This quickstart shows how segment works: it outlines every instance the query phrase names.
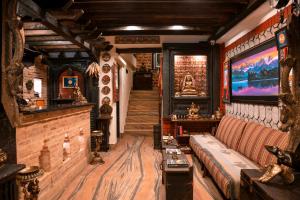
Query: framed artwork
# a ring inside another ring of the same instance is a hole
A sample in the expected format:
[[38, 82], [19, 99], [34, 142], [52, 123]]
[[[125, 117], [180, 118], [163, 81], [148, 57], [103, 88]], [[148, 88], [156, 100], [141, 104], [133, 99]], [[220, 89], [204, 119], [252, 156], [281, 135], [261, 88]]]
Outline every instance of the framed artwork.
[[207, 55], [174, 55], [174, 95], [176, 98], [193, 96], [191, 97], [208, 97], [208, 92], [207, 69]]
[[224, 61], [223, 70], [223, 91], [224, 89], [223, 94], [223, 102], [226, 103], [230, 103], [230, 84], [231, 86], [230, 81], [230, 64], [227, 60], [225, 63]]
[[278, 49], [281, 49], [288, 46], [287, 30], [287, 28], [285, 27], [279, 30], [275, 33], [276, 39], [276, 41]]
[[63, 88], [76, 88], [74, 87], [78, 85], [78, 76], [63, 76], [62, 79], [63, 83], [61, 84], [63, 84]]
[[160, 59], [161, 53], [153, 53], [153, 64], [154, 68], [160, 68]]
[[231, 102], [248, 102], [277, 105], [278, 104], [279, 84], [279, 52], [278, 52], [275, 40], [271, 40], [261, 45], [235, 57], [231, 61], [230, 72], [231, 84], [230, 88], [231, 92]]

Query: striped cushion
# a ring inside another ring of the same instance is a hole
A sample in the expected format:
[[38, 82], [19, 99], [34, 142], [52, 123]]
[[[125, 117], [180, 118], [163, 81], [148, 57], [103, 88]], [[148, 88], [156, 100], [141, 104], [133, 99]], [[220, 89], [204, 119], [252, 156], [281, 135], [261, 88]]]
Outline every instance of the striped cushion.
[[271, 154], [265, 149], [264, 145], [272, 145], [277, 146], [282, 149], [286, 149], [288, 141], [288, 134], [280, 131], [269, 128], [254, 122], [248, 122], [246, 126], [240, 142], [238, 147], [238, 151], [250, 159], [258, 164], [263, 167], [276, 161], [276, 157]]
[[211, 156], [204, 151], [201, 151], [199, 155], [198, 155], [203, 163], [206, 167], [206, 168], [217, 184], [219, 188], [220, 188], [227, 199], [234, 199], [234, 195], [233, 188], [234, 187], [232, 179], [226, 172], [227, 171], [222, 170], [222, 169], [211, 157]]
[[238, 199], [239, 195], [240, 179], [240, 173], [241, 169], [257, 169], [258, 167], [251, 161], [246, 158], [241, 154], [233, 150], [228, 148], [222, 143], [217, 140], [217, 139], [210, 135], [194, 135], [190, 137], [190, 144], [192, 148], [197, 156], [203, 163], [219, 187], [228, 199]]
[[240, 141], [243, 131], [246, 125], [246, 122], [239, 119], [234, 118], [229, 116], [224, 116], [220, 123], [218, 128], [217, 130], [216, 137], [230, 148], [236, 150]]

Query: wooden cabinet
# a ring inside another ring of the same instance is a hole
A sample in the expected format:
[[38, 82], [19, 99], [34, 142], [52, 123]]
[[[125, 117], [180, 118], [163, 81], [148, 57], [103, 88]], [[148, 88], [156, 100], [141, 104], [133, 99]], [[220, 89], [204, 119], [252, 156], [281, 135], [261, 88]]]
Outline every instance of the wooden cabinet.
[[190, 134], [202, 132], [208, 132], [212, 133], [218, 126], [220, 122], [220, 120], [208, 118], [202, 118], [193, 120], [185, 119], [181, 119], [171, 120], [171, 129], [173, 132], [174, 136], [179, 135], [179, 126], [182, 126], [183, 130], [183, 131], [187, 131]]
[[152, 73], [150, 72], [135, 72], [133, 78], [133, 90], [152, 90]]
[[[163, 150], [163, 167], [162, 178], [166, 191], [166, 200], [192, 200], [193, 198], [193, 167], [194, 166], [190, 165], [187, 167], [182, 167], [174, 168], [168, 167], [167, 162], [167, 160], [170, 155], [168, 153], [167, 155], [165, 150]], [[180, 156], [179, 154], [180, 159], [186, 159], [185, 155], [181, 154]]]
[[282, 177], [276, 177], [269, 183], [264, 184], [257, 181], [256, 179], [260, 177], [264, 173], [258, 170], [252, 169], [241, 169], [240, 195], [240, 199], [243, 200], [300, 200], [300, 173], [296, 174], [294, 183], [289, 185], [285, 184], [281, 178]]

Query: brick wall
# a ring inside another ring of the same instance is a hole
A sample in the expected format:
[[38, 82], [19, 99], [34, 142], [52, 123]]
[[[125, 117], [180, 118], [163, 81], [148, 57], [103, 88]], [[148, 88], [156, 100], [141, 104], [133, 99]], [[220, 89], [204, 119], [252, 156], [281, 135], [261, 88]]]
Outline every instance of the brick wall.
[[[27, 68], [25, 67], [23, 71], [23, 97], [26, 99], [31, 99], [35, 100], [38, 99], [42, 99], [45, 101], [45, 105], [47, 105], [48, 93], [47, 88], [47, 84], [48, 66], [46, 65], [33, 65]], [[39, 98], [34, 97], [34, 89], [29, 90], [26, 88], [26, 84], [28, 80], [32, 80], [32, 82], [34, 78], [37, 78], [42, 80], [42, 96], [43, 97]]]
[[[88, 158], [90, 131], [90, 107], [74, 111], [64, 110], [63, 114], [59, 115], [56, 111], [47, 113], [48, 118], [41, 119], [41, 116], [34, 116], [32, 120], [39, 119], [22, 127], [18, 127], [16, 130], [17, 158], [17, 163], [25, 164], [28, 166], [40, 166], [39, 160], [45, 139], [48, 139], [47, 145], [50, 152], [50, 162], [51, 170], [47, 172], [39, 179], [41, 191], [38, 199], [55, 199], [72, 180], [79, 175], [83, 168], [87, 166], [88, 162]], [[66, 132], [70, 139], [70, 146], [71, 152], [67, 160], [63, 160], [63, 144]], [[79, 142], [80, 136], [80, 132], [81, 128], [83, 134], [80, 139], [84, 138], [83, 142]], [[40, 115], [43, 113], [35, 114], [36, 115]]]
[[135, 55], [137, 56], [136, 57], [137, 63], [136, 61], [137, 65], [137, 68], [139, 68], [143, 65], [141, 64], [144, 63], [147, 69], [152, 69], [152, 53], [139, 53]]

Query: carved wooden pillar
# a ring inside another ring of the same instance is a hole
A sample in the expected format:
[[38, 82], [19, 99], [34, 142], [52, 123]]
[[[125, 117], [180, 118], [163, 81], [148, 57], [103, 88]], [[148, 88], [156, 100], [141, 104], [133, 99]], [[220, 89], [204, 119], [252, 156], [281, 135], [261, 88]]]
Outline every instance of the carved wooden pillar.
[[23, 66], [22, 61], [24, 50], [25, 39], [21, 21], [17, 16], [17, 0], [5, 0], [3, 3], [3, 7], [2, 11], [3, 15], [2, 32], [2, 61], [1, 65], [2, 71], [2, 89], [1, 101], [4, 107], [10, 122], [13, 127], [17, 126], [19, 123], [19, 109], [18, 102], [22, 101], [23, 85]]
[[[280, 98], [282, 102], [281, 119], [282, 125], [280, 129], [285, 131], [289, 131], [289, 141], [287, 150], [291, 151], [295, 151], [300, 142], [300, 68], [299, 70], [300, 64], [300, 18], [297, 14], [297, 10], [295, 10], [299, 5], [294, 0], [291, 16], [288, 23], [288, 28], [287, 35], [289, 47], [288, 52], [288, 57], [280, 61], [281, 71], [281, 91]], [[292, 69], [293, 71], [293, 75], [292, 88], [289, 84], [289, 75]]]

